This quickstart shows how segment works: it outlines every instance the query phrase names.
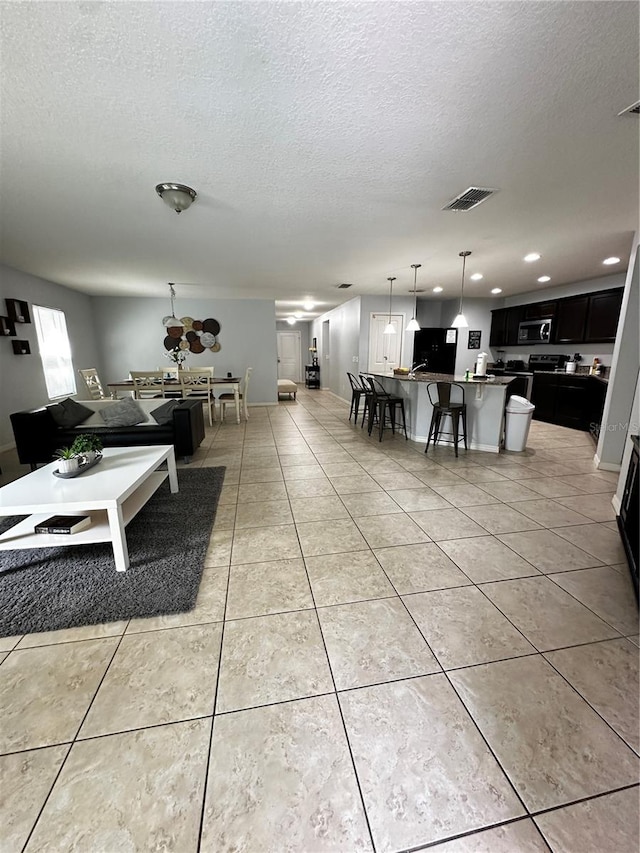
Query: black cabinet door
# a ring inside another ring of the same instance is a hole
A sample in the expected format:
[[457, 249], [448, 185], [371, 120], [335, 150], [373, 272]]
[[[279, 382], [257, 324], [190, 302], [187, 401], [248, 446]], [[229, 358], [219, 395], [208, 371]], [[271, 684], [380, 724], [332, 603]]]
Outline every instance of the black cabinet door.
[[504, 343], [507, 345], [518, 345], [518, 327], [523, 318], [523, 306], [515, 306], [507, 309], [507, 313], [505, 323], [505, 338]]
[[533, 303], [524, 306], [524, 320], [546, 319], [555, 317], [557, 304], [557, 301], [547, 301], [545, 302]]
[[533, 378], [531, 401], [535, 406], [535, 410], [533, 415], [534, 419], [541, 420], [548, 422], [553, 422], [557, 392], [557, 384], [554, 376], [546, 374], [536, 374]]
[[490, 335], [489, 343], [490, 347], [499, 347], [506, 344], [505, 330], [507, 315], [509, 309], [497, 309], [492, 311]]
[[561, 380], [557, 386], [554, 415], [554, 423], [576, 429], [585, 429], [585, 413], [587, 394], [587, 382], [583, 379], [574, 381], [566, 380]]
[[585, 342], [614, 342], [615, 338], [622, 300], [623, 289], [617, 289], [591, 294], [586, 326]]
[[590, 298], [586, 295], [559, 300], [555, 323], [551, 325], [554, 330], [553, 339], [555, 343], [579, 343], [584, 341], [585, 329]]
[[586, 381], [587, 386], [585, 416], [585, 424], [594, 439], [597, 441], [600, 431], [605, 400], [607, 389], [607, 384], [596, 377], [589, 376]]

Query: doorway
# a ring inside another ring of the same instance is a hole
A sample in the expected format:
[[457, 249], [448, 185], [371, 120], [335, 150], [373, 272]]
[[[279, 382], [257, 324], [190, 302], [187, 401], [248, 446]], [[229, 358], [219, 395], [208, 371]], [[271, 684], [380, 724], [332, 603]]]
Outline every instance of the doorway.
[[301, 335], [300, 331], [279, 331], [277, 334], [277, 375], [278, 379], [286, 379], [297, 383], [301, 382]]
[[[386, 314], [372, 313], [370, 319], [369, 342], [368, 372], [373, 373], [387, 374], [401, 365], [404, 322], [404, 314]], [[390, 321], [397, 333], [387, 335], [383, 334], [385, 328]]]

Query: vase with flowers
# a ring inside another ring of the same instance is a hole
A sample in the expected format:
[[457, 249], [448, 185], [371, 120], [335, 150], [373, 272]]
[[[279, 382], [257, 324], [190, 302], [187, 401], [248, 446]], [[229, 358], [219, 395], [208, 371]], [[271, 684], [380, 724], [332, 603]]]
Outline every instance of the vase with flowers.
[[167, 358], [180, 369], [181, 369], [187, 357], [187, 352], [183, 350], [176, 346], [172, 349], [165, 352], [165, 357]]

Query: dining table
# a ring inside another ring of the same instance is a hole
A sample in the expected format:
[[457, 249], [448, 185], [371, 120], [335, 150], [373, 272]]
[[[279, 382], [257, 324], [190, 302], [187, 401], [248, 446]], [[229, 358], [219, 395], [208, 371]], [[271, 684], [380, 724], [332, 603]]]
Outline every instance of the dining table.
[[[220, 393], [233, 393], [236, 413], [236, 420], [239, 425], [241, 419], [240, 394], [240, 388], [241, 378], [237, 377], [224, 377], [218, 378], [214, 377], [211, 382], [214, 396], [217, 390]], [[159, 390], [158, 396], [166, 398], [175, 398], [182, 395], [180, 380], [173, 379], [164, 379], [163, 384], [164, 388]], [[112, 382], [107, 382], [107, 386], [110, 390], [113, 397], [119, 391], [128, 391], [134, 394], [134, 382], [130, 379], [125, 379]], [[214, 408], [214, 421], [215, 419], [215, 406]]]

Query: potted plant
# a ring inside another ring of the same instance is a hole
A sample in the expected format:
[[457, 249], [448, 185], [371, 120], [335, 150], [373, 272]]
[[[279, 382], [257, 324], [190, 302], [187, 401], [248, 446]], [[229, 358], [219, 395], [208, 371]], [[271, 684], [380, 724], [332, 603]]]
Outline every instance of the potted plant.
[[79, 466], [80, 461], [72, 447], [65, 447], [57, 450], [54, 455], [59, 461], [58, 471], [61, 473], [70, 473], [76, 470]]
[[77, 436], [71, 446], [71, 450], [78, 456], [83, 456], [87, 462], [93, 462], [103, 449], [103, 445], [99, 436], [95, 434], [90, 433], [88, 434], [81, 434]]

